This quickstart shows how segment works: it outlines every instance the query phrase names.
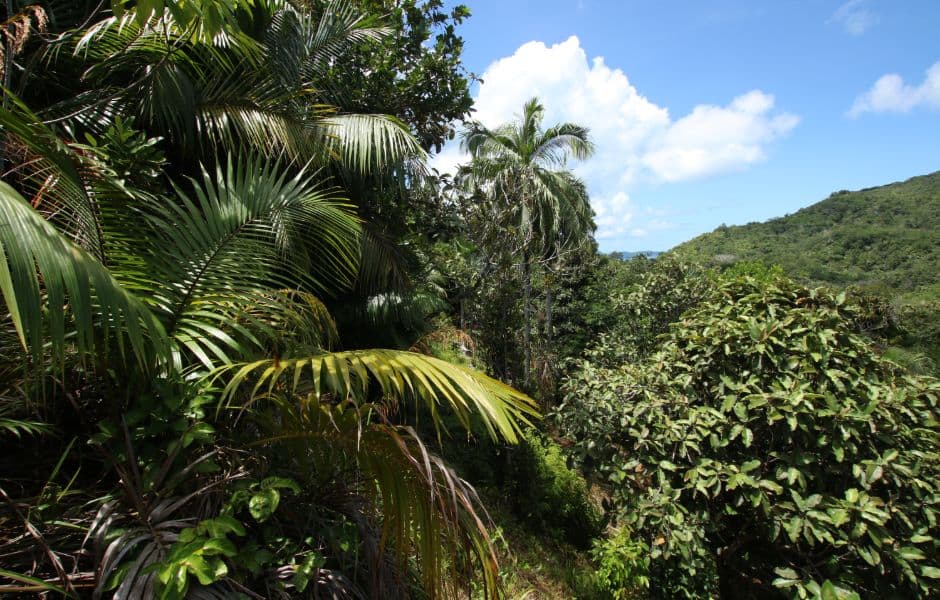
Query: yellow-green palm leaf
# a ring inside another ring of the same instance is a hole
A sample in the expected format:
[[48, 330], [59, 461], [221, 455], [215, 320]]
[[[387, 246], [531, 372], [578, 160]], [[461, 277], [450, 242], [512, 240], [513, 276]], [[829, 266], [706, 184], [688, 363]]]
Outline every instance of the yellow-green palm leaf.
[[[396, 401], [412, 401], [425, 404], [436, 424], [440, 426], [440, 407], [445, 406], [455, 414], [465, 428], [470, 429], [472, 415], [480, 417], [491, 436], [515, 443], [522, 426], [537, 415], [534, 400], [510, 387], [479, 372], [432, 357], [412, 352], [378, 349], [329, 353], [299, 358], [269, 359], [227, 367], [217, 372], [217, 378], [228, 378], [222, 401], [229, 406], [247, 405], [260, 396], [276, 389], [295, 394], [309, 394], [316, 399], [329, 394], [333, 399], [363, 402], [370, 398], [370, 391], [378, 391], [381, 397]], [[247, 390], [247, 396], [239, 393]]]

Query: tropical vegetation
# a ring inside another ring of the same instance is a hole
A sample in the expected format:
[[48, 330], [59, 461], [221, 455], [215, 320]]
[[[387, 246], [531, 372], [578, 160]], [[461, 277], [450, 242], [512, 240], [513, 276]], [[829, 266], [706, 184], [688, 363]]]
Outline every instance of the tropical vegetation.
[[938, 259], [940, 221], [940, 173], [932, 173], [892, 184], [855, 191], [841, 190], [823, 200], [789, 215], [759, 223], [719, 228], [676, 247], [671, 253], [684, 258], [702, 257], [714, 264], [742, 261], [760, 261], [781, 266], [786, 273], [819, 284], [847, 286], [851, 284], [911, 291], [939, 283], [940, 274], [934, 267]]
[[[863, 597], [896, 598], [930, 597], [937, 578], [937, 483], [940, 477], [938, 424], [940, 385], [935, 379], [908, 375], [900, 367], [878, 356], [856, 329], [862, 309], [840, 294], [805, 288], [775, 273], [762, 279], [749, 275], [724, 276], [660, 338], [657, 350], [646, 352], [639, 362], [609, 359], [626, 353], [608, 349], [622, 341], [606, 340], [565, 383], [567, 394], [557, 413], [564, 432], [574, 440], [577, 457], [610, 490], [618, 529], [642, 549], [621, 560], [634, 571], [630, 584], [647, 587], [654, 598], [829, 597]], [[660, 276], [647, 277], [643, 287], [654, 292]], [[670, 306], [669, 296], [652, 304]]]
[[[342, 64], [344, 53], [390, 34], [376, 18], [347, 2], [206, 3], [115, 3], [108, 9], [26, 7], [17, 17], [45, 36], [6, 69], [18, 71], [0, 111], [4, 132], [0, 280], [7, 313], [3, 325], [4, 499], [9, 510], [3, 528], [19, 532], [4, 543], [4, 591], [173, 598], [283, 595], [405, 597], [420, 589], [434, 598], [450, 596], [472, 579], [480, 582], [486, 597], [498, 595], [497, 567], [475, 492], [429, 449], [414, 426], [419, 414], [444, 436], [444, 412], [468, 432], [476, 422], [491, 436], [513, 443], [535, 411], [528, 397], [474, 370], [419, 353], [343, 345], [344, 322], [334, 319], [329, 304], [344, 295], [364, 311], [414, 304], [421, 290], [383, 275], [406, 259], [392, 255], [375, 207], [383, 201], [382, 187], [422, 177], [423, 150], [406, 123], [392, 116], [351, 112], [340, 105], [342, 90], [316, 85]], [[19, 448], [21, 436], [40, 436], [46, 443]]]
[[678, 246], [670, 252], [684, 259], [720, 266], [752, 261], [778, 265], [789, 275], [811, 284], [853, 288], [883, 304], [886, 318], [897, 326], [883, 339], [895, 359], [918, 371], [940, 374], [940, 339], [937, 325], [940, 321], [940, 306], [937, 302], [940, 280], [936, 265], [940, 258], [940, 220], [940, 173], [932, 173], [892, 184], [855, 191], [840, 190], [824, 200], [790, 215], [765, 222], [733, 227], [721, 227]]
[[[546, 123], [546, 106], [533, 97], [505, 124], [476, 122], [459, 29], [471, 10], [439, 0], [130, 0], [9, 2], [4, 5], [0, 51], [0, 594], [12, 597], [174, 598], [932, 598], [940, 587], [940, 405], [935, 270], [929, 263], [937, 175], [834, 197], [795, 215], [763, 225], [723, 229], [664, 255], [600, 254], [587, 187], [571, 170], [593, 154], [592, 132], [575, 123]], [[450, 140], [468, 156], [453, 175], [428, 169], [426, 158]]]
[[[489, 254], [503, 253], [502, 262], [517, 263], [521, 274], [523, 321], [523, 383], [529, 385], [532, 365], [532, 272], [537, 263], [546, 270], [546, 278], [553, 280], [569, 254], [576, 252], [594, 231], [593, 216], [584, 182], [575, 177], [567, 166], [569, 158], [584, 160], [592, 154], [594, 148], [586, 128], [567, 122], [543, 129], [544, 107], [534, 97], [525, 104], [518, 121], [493, 129], [476, 122], [469, 124], [462, 137], [462, 147], [472, 158], [459, 175], [463, 184], [473, 192], [478, 215], [480, 246]], [[545, 335], [547, 344], [552, 345], [553, 313], [552, 282], [545, 286]], [[509, 245], [502, 240], [508, 233], [511, 239]], [[487, 256], [488, 261], [499, 260]]]

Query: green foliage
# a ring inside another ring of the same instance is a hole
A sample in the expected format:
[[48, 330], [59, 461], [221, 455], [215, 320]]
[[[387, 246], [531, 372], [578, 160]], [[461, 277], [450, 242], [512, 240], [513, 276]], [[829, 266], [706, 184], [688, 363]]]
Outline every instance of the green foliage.
[[[546, 536], [542, 530], [529, 527], [526, 519], [505, 506], [505, 493], [495, 487], [480, 491], [495, 523], [500, 524], [494, 531], [493, 537], [500, 565], [506, 598], [518, 600], [541, 598], [552, 599], [609, 600], [609, 596], [594, 577], [594, 569], [588, 552], [574, 548], [553, 536]], [[482, 594], [474, 593], [471, 598], [480, 598]]]
[[146, 133], [134, 127], [134, 118], [124, 119], [117, 115], [113, 121], [98, 139], [89, 132], [85, 133], [87, 145], [75, 145], [78, 149], [94, 153], [103, 165], [107, 165], [109, 175], [122, 185], [131, 185], [135, 188], [159, 191], [164, 169], [167, 163], [164, 153], [160, 148], [161, 137], [147, 137]]
[[878, 311], [886, 328], [862, 330], [885, 346], [893, 359], [918, 372], [940, 375], [940, 336], [938, 332], [940, 310], [935, 300], [940, 284], [936, 264], [940, 257], [940, 219], [940, 172], [893, 184], [853, 192], [839, 191], [823, 201], [785, 217], [738, 227], [724, 227], [678, 246], [670, 253], [680, 258], [710, 262], [734, 273], [755, 261], [776, 265], [789, 275], [812, 283], [852, 289], [855, 294], [868, 297], [861, 302], [885, 304]]
[[940, 284], [934, 284], [902, 298], [894, 303], [892, 307], [895, 311], [899, 337], [894, 342], [902, 346], [904, 350], [914, 355], [912, 360], [916, 367], [936, 376], [940, 375], [940, 302], [936, 293], [940, 290]]
[[[142, 598], [319, 597], [453, 597], [477, 583], [487, 599], [500, 595], [499, 570], [476, 491], [428, 448], [413, 426], [419, 413], [443, 444], [445, 415], [468, 432], [479, 425], [498, 443], [513, 443], [536, 412], [532, 399], [481, 373], [412, 351], [351, 349], [391, 340], [407, 349], [446, 306], [420, 244], [434, 237], [430, 223], [458, 223], [454, 208], [421, 188], [425, 145], [446, 137], [452, 119], [470, 109], [453, 26], [469, 14], [463, 6], [444, 11], [440, 2], [400, 3], [401, 28], [383, 28], [378, 17], [345, 0], [299, 2], [141, 0], [106, 4], [55, 2], [47, 7], [58, 31], [25, 47], [16, 75], [26, 101], [5, 92], [0, 118], [5, 179], [0, 188], [0, 436], [1, 497], [15, 516], [0, 515], [0, 555], [13, 558], [0, 586], [4, 592], [93, 590], [94, 597]], [[371, 76], [401, 90], [393, 115], [362, 112], [352, 99], [369, 97]], [[343, 352], [330, 352], [344, 341], [329, 308], [342, 303], [375, 310], [350, 311], [360, 333]], [[405, 52], [369, 54], [381, 40], [395, 32], [412, 45]], [[443, 30], [433, 50], [423, 44], [437, 27]], [[370, 62], [357, 69], [358, 51], [384, 64]], [[425, 93], [451, 83], [453, 95]]]
[[638, 365], [599, 366], [586, 362], [569, 379], [559, 419], [582, 461], [611, 489], [620, 521], [650, 548], [651, 591], [658, 597], [797, 597], [857, 593], [865, 597], [929, 598], [937, 576], [940, 457], [940, 381], [910, 376], [880, 357], [853, 330], [861, 309], [846, 302], [846, 296], [806, 289], [783, 278], [762, 281], [746, 276], [724, 280], [696, 307], [685, 313], [662, 339], [660, 350]]
[[20, 415], [25, 414], [29, 414], [24, 402], [6, 398], [0, 398], [0, 435], [11, 435], [19, 439], [24, 436], [37, 436], [51, 432], [49, 425], [39, 421], [21, 418]]
[[320, 568], [324, 566], [325, 562], [324, 558], [315, 552], [310, 552], [305, 555], [300, 563], [292, 565], [294, 569], [294, 574], [292, 578], [292, 584], [296, 591], [302, 593], [306, 590], [312, 580], [316, 578], [319, 572]]
[[545, 535], [563, 540], [577, 548], [588, 549], [594, 538], [600, 535], [603, 523], [601, 514], [590, 498], [585, 480], [578, 472], [568, 466], [567, 459], [560, 446], [549, 438], [533, 431], [526, 435], [525, 442], [511, 458], [511, 465], [506, 476], [510, 483], [506, 486], [512, 498], [511, 503], [519, 515], [524, 517], [528, 526], [540, 531]]
[[517, 528], [525, 531], [525, 535], [540, 537], [543, 543], [560, 544], [577, 552], [588, 550], [593, 540], [603, 532], [604, 518], [584, 478], [578, 470], [569, 466], [566, 453], [550, 436], [533, 429], [526, 430], [520, 444], [513, 446], [495, 443], [486, 437], [482, 425], [478, 425], [479, 435], [465, 444], [448, 444], [443, 450], [445, 457], [465, 478], [497, 500], [505, 517], [500, 523], [510, 520], [517, 523]]
[[[116, 344], [122, 355], [128, 345], [141, 363], [146, 363], [154, 348], [159, 352], [165, 351], [163, 326], [145, 304], [117, 281], [111, 272], [40, 216], [23, 197], [5, 182], [0, 182], [0, 205], [3, 209], [0, 219], [0, 251], [6, 258], [0, 261], [0, 290], [23, 347], [28, 348], [37, 359], [41, 356], [45, 342], [49, 340], [56, 354], [60, 356], [66, 343], [65, 309], [67, 297], [73, 342], [81, 352], [92, 352], [101, 345], [102, 337], [97, 333], [104, 330], [114, 336]], [[42, 308], [46, 302], [55, 309], [46, 311]]]
[[[521, 322], [522, 385], [530, 389], [536, 382], [541, 390], [551, 389], [553, 359], [550, 350], [534, 361], [533, 348], [533, 282], [538, 270], [544, 270], [544, 339], [550, 347], [554, 336], [553, 315], [556, 278], [567, 266], [568, 258], [587, 247], [593, 249], [594, 220], [585, 184], [568, 168], [569, 159], [584, 160], [593, 155], [594, 147], [587, 128], [573, 123], [562, 123], [543, 128], [545, 109], [536, 97], [525, 103], [519, 119], [491, 129], [478, 122], [469, 123], [462, 134], [461, 147], [472, 156], [470, 163], [459, 168], [458, 182], [473, 198], [471, 236], [482, 251], [487, 270], [499, 270], [503, 279], [514, 279], [517, 273], [522, 293]], [[504, 320], [495, 334], [505, 339]]]
[[758, 261], [737, 261], [723, 270], [722, 273], [726, 278], [744, 277], [744, 276], [753, 278], [762, 282], [771, 283], [785, 275], [781, 266], [775, 264], [769, 266], [762, 262]]
[[281, 499], [282, 490], [288, 490], [296, 494], [301, 494], [301, 489], [295, 481], [282, 477], [267, 477], [263, 481], [239, 485], [237, 490], [232, 496], [229, 504], [235, 513], [247, 506], [249, 513], [260, 524], [270, 518], [277, 509]]
[[[468, 82], [474, 75], [468, 75], [461, 62], [463, 42], [456, 29], [470, 16], [470, 10], [462, 4], [445, 7], [441, 0], [357, 0], [352, 3], [363, 11], [384, 16], [383, 21], [389, 31], [378, 43], [362, 44], [346, 55], [324, 76], [321, 87], [340, 95], [348, 107], [360, 112], [390, 114], [408, 124], [425, 150], [440, 150], [445, 141], [454, 137], [453, 124], [468, 117], [472, 104]], [[342, 73], [342, 81], [336, 81], [336, 75]]]
[[601, 255], [596, 268], [590, 273], [591, 281], [582, 292], [587, 298], [586, 319], [593, 329], [601, 332], [623, 321], [621, 312], [613, 309], [611, 300], [635, 286], [643, 275], [647, 273], [656, 263], [641, 255], [627, 259], [622, 259], [617, 255]]
[[542, 123], [546, 110], [537, 98], [531, 98], [524, 106], [519, 121], [506, 123], [492, 130], [477, 122], [470, 123], [462, 134], [461, 147], [471, 155], [471, 162], [460, 169], [461, 182], [482, 201], [488, 214], [489, 236], [504, 236], [507, 230], [516, 234], [514, 239], [504, 239], [502, 244], [511, 243], [516, 251], [522, 251], [534, 257], [551, 254], [556, 245], [565, 246], [569, 241], [576, 246], [592, 233], [595, 227], [584, 183], [575, 177], [568, 167], [568, 159], [585, 160], [593, 154], [594, 147], [587, 128], [573, 123], [561, 123], [544, 128]]
[[[425, 405], [435, 422], [439, 424], [438, 413], [440, 406], [446, 406], [459, 420], [464, 429], [470, 430], [472, 415], [477, 414], [492, 438], [516, 443], [523, 424], [538, 414], [529, 398], [508, 386], [483, 374], [423, 354], [384, 350], [364, 350], [323, 354], [300, 358], [265, 360], [244, 364], [232, 364], [217, 372], [215, 378], [223, 377], [229, 380], [221, 398], [221, 404], [230, 408], [250, 405], [260, 398], [268, 395], [279, 381], [291, 382], [287, 392], [302, 395], [311, 394], [315, 399], [324, 396], [364, 399], [370, 397], [370, 385], [375, 385], [382, 397], [390, 397]], [[246, 388], [253, 384], [250, 395], [239, 403], [241, 387]]]
[[164, 12], [182, 28], [191, 30], [194, 36], [199, 36], [210, 41], [223, 32], [236, 33], [239, 29], [237, 21], [239, 9], [245, 9], [254, 4], [253, 0], [242, 0], [238, 1], [226, 0], [137, 0], [133, 2], [126, 0], [111, 0], [111, 9], [118, 18], [122, 17], [130, 4], [131, 13], [138, 24], [143, 25], [154, 19], [164, 18]]
[[593, 558], [597, 565], [596, 579], [613, 600], [627, 600], [644, 597], [649, 586], [650, 557], [648, 544], [635, 538], [629, 528], [621, 528], [612, 535], [596, 541], [591, 552]]
[[589, 348], [588, 354], [595, 363], [610, 366], [647, 357], [657, 346], [659, 339], [686, 310], [697, 305], [712, 289], [713, 274], [694, 265], [667, 256], [653, 261], [640, 257], [625, 263], [617, 262], [598, 273], [599, 284], [608, 296], [599, 300], [595, 318], [606, 325], [599, 333], [599, 341]]
[[195, 578], [200, 585], [208, 586], [224, 578], [228, 573], [228, 568], [223, 558], [234, 558], [238, 553], [235, 545], [227, 536], [231, 534], [238, 536], [244, 536], [246, 532], [243, 526], [232, 517], [220, 517], [201, 521], [196, 527], [181, 530], [177, 541], [171, 546], [165, 559], [148, 567], [146, 571], [155, 571], [157, 579], [160, 583], [156, 597], [162, 600], [181, 600], [186, 597], [190, 587], [190, 579]]
[[723, 227], [678, 246], [670, 252], [681, 258], [714, 262], [760, 261], [769, 265], [780, 265], [788, 275], [837, 286], [852, 284], [881, 285], [896, 291], [911, 291], [940, 281], [936, 265], [940, 258], [940, 172], [901, 182], [853, 192], [841, 191], [818, 203], [790, 215], [765, 222], [733, 227]]

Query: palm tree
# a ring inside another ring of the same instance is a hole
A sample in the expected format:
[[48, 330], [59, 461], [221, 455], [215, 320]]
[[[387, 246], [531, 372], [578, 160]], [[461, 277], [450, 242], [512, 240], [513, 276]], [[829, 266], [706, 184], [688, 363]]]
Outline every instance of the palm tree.
[[[380, 116], [344, 115], [304, 97], [303, 72], [336, 50], [364, 23], [344, 2], [322, 2], [319, 15], [274, 0], [257, 5], [268, 28], [260, 44], [230, 31], [199, 37], [175, 21], [173, 12], [115, 15], [61, 40], [83, 65], [88, 88], [44, 108], [43, 118], [10, 93], [0, 114], [7, 156], [15, 165], [0, 185], [0, 293], [8, 313], [0, 321], [0, 356], [12, 358], [0, 384], [0, 416], [15, 404], [57, 426], [72, 405], [79, 421], [68, 426], [100, 451], [111, 470], [83, 502], [62, 509], [56, 523], [70, 523], [63, 534], [32, 535], [36, 543], [58, 581], [3, 571], [0, 575], [37, 587], [74, 593], [76, 581], [90, 579], [99, 595], [112, 585], [117, 597], [221, 596], [257, 582], [265, 596], [310, 585], [354, 596], [370, 585], [372, 597], [401, 596], [412, 555], [430, 597], [454, 595], [449, 572], [473, 560], [490, 597], [498, 592], [498, 571], [472, 488], [431, 453], [403, 413], [407, 407], [427, 417], [442, 440], [445, 410], [467, 429], [480, 422], [493, 437], [512, 442], [535, 411], [529, 398], [482, 374], [419, 353], [374, 349], [335, 351], [337, 331], [322, 298], [351, 287], [359, 277], [362, 225], [355, 206], [329, 174], [398, 168], [421, 155], [402, 124]], [[330, 542], [311, 547], [304, 541], [330, 528], [312, 518], [326, 510], [352, 523], [358, 533], [348, 577], [336, 563], [316, 562]], [[101, 545], [93, 571], [67, 574], [55, 556], [84, 547], [91, 539]], [[25, 418], [0, 423], [0, 430], [41, 434], [45, 426]], [[193, 160], [180, 174], [171, 173], [157, 149], [160, 135], [170, 158]], [[300, 60], [294, 78], [275, 65], [277, 60]], [[298, 42], [300, 52], [276, 52], [285, 38]], [[366, 575], [355, 572], [361, 547], [369, 565]], [[298, 33], [292, 38], [273, 30], [290, 22]], [[228, 536], [246, 537], [244, 557]], [[291, 517], [277, 518], [289, 492]], [[264, 547], [266, 536], [277, 534], [279, 547]], [[38, 531], [21, 513], [27, 531]], [[64, 545], [52, 552], [50, 539]], [[0, 497], [16, 505], [1, 487]]]
[[592, 155], [594, 148], [586, 128], [572, 123], [562, 123], [543, 129], [544, 108], [536, 97], [525, 103], [519, 120], [491, 129], [475, 121], [464, 131], [461, 142], [463, 150], [470, 154], [472, 160], [461, 172], [466, 185], [479, 192], [491, 212], [491, 222], [499, 230], [508, 229], [515, 232], [512, 251], [521, 255], [524, 324], [523, 333], [524, 365], [524, 379], [528, 384], [531, 362], [531, 296], [532, 292], [531, 273], [534, 260], [553, 257], [565, 248], [584, 239], [594, 231], [593, 216], [584, 184], [567, 169], [569, 158], [583, 160]]
[[[105, 15], [86, 29], [70, 32], [44, 51], [45, 60], [82, 70], [75, 87], [63, 89], [62, 100], [42, 110], [43, 117], [80, 123], [81, 128], [95, 131], [108, 124], [100, 114], [133, 115], [152, 132], [168, 139], [186, 158], [202, 158], [244, 144], [270, 156], [285, 157], [292, 161], [333, 162], [357, 173], [372, 173], [404, 159], [421, 159], [423, 153], [405, 124], [387, 115], [347, 114], [341, 110], [342, 90], [313, 88], [323, 71], [353, 45], [381, 38], [386, 32], [374, 17], [361, 15], [348, 0], [334, 0], [312, 3], [315, 10], [302, 3], [273, 0], [259, 3], [248, 12], [255, 31], [220, 32], [207, 40], [193, 34], [192, 23], [177, 21], [177, 12], [168, 10], [142, 20], [137, 9], [118, 15]], [[201, 0], [206, 4], [227, 8], [228, 2]]]

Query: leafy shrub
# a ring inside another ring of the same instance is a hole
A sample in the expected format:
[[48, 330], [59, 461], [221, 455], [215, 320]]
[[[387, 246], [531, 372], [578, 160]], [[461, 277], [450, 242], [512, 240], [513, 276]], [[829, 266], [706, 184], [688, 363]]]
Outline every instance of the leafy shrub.
[[444, 457], [462, 477], [478, 488], [495, 491], [497, 496], [492, 503], [497, 503], [523, 523], [529, 532], [556, 542], [564, 542], [581, 550], [590, 549], [593, 540], [603, 533], [604, 519], [602, 513], [591, 499], [586, 481], [579, 471], [568, 466], [566, 455], [560, 446], [549, 437], [535, 430], [530, 430], [516, 447], [495, 443], [481, 435], [467, 444], [453, 443], [442, 449]]
[[589, 548], [592, 540], [601, 533], [602, 519], [600, 512], [589, 499], [586, 482], [578, 471], [570, 468], [560, 446], [548, 438], [534, 432], [527, 436], [525, 442], [516, 452], [509, 477], [514, 488], [513, 498], [517, 513], [526, 517], [531, 526], [539, 527], [579, 548]]
[[722, 271], [723, 277], [730, 278], [748, 276], [763, 282], [771, 282], [784, 275], [783, 269], [778, 265], [768, 265], [760, 261], [740, 261], [732, 264]]
[[916, 351], [901, 347], [890, 347], [885, 349], [883, 356], [886, 359], [896, 363], [902, 367], [913, 373], [921, 375], [929, 375], [935, 367], [933, 360], [927, 355]]
[[649, 586], [649, 548], [646, 543], [634, 537], [629, 528], [621, 528], [609, 537], [597, 540], [592, 548], [592, 556], [597, 565], [596, 580], [614, 600], [628, 600], [642, 597]]
[[854, 592], [869, 598], [928, 598], [940, 579], [938, 517], [940, 513], [940, 381], [910, 375], [877, 355], [853, 329], [859, 311], [840, 295], [804, 288], [782, 278], [767, 283], [743, 276], [718, 284], [712, 294], [673, 326], [658, 352], [641, 364], [602, 368], [587, 362], [570, 377], [558, 418], [583, 462], [609, 485], [622, 523], [649, 545], [651, 592], [657, 598], [851, 597]]
[[624, 289], [613, 292], [607, 302], [618, 317], [600, 337], [601, 342], [593, 347], [587, 354], [595, 361], [609, 366], [645, 357], [656, 348], [658, 337], [667, 332], [671, 323], [678, 319], [681, 314], [701, 301], [710, 292], [713, 273], [666, 255], [649, 263], [647, 269], [638, 276], [637, 280]]

